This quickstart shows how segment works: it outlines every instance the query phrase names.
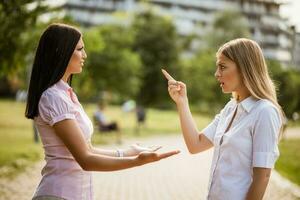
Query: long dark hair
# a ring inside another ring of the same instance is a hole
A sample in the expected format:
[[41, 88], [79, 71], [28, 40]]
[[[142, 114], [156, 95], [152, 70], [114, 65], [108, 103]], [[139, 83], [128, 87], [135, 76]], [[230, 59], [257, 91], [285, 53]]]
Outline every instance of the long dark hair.
[[[50, 25], [49, 25], [40, 38], [35, 57], [32, 69], [28, 92], [27, 103], [25, 112], [25, 116], [30, 119], [32, 119], [38, 115], [38, 104], [41, 96], [44, 91], [59, 81], [64, 75], [71, 57], [77, 44], [81, 37], [81, 32], [74, 27], [65, 24], [55, 23]], [[69, 78], [68, 82], [70, 82], [72, 78], [72, 74]]]

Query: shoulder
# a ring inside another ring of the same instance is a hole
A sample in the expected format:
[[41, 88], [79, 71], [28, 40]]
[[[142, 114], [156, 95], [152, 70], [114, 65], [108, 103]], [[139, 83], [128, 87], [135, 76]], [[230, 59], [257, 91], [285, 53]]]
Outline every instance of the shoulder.
[[50, 87], [43, 92], [39, 101], [39, 112], [50, 111], [55, 111], [55, 112], [59, 110], [62, 111], [71, 110], [71, 109], [73, 106], [71, 99], [69, 98], [65, 90], [60, 89], [54, 85]]
[[62, 90], [57, 88], [55, 85], [53, 85], [44, 91], [41, 96], [40, 101], [39, 103], [41, 104], [45, 103], [45, 102], [49, 104], [50, 103], [54, 103], [58, 101], [64, 101], [68, 100], [64, 97], [66, 96], [65, 91]]
[[262, 100], [258, 100], [256, 108], [257, 117], [256, 117], [257, 119], [262, 121], [262, 122], [270, 120], [277, 121], [277, 123], [281, 123], [281, 116], [280, 112], [276, 106], [270, 101], [266, 99], [260, 99]]
[[256, 108], [259, 113], [267, 112], [268, 113], [273, 113], [276, 112], [274, 113], [278, 112], [279, 114], [278, 108], [270, 101], [266, 99], [260, 99], [262, 100], [258, 100], [257, 103]]

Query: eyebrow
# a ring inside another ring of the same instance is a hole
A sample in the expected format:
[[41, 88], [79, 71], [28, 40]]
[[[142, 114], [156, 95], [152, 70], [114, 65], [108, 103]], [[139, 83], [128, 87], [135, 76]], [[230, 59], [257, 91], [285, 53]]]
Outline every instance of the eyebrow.
[[217, 60], [216, 65], [227, 65], [225, 63], [221, 61], [219, 63]]

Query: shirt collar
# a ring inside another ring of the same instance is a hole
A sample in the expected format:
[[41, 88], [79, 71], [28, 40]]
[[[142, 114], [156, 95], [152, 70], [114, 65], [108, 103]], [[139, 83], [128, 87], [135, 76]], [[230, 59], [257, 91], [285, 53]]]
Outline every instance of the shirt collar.
[[64, 82], [62, 79], [60, 80], [56, 83], [56, 86], [60, 89], [64, 90], [65, 91], [70, 91], [68, 90], [73, 89], [67, 84], [69, 83]]
[[248, 97], [239, 103], [243, 109], [249, 113], [254, 106], [257, 101], [257, 99], [251, 96]]

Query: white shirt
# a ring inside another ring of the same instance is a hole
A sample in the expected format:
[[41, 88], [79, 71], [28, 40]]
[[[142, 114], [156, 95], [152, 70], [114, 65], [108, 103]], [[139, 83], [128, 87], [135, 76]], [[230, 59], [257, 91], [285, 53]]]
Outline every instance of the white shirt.
[[[277, 108], [269, 100], [257, 100], [252, 97], [248, 97], [238, 104], [236, 100], [232, 99], [206, 128], [202, 131], [207, 138], [214, 144], [214, 153], [211, 167], [208, 196], [207, 199], [212, 200], [241, 200], [245, 199], [250, 186], [252, 182], [252, 173], [253, 167], [273, 168], [276, 161], [279, 155], [278, 144], [278, 138], [282, 122]], [[225, 131], [232, 118], [236, 107], [237, 112], [230, 129], [224, 134]]]

